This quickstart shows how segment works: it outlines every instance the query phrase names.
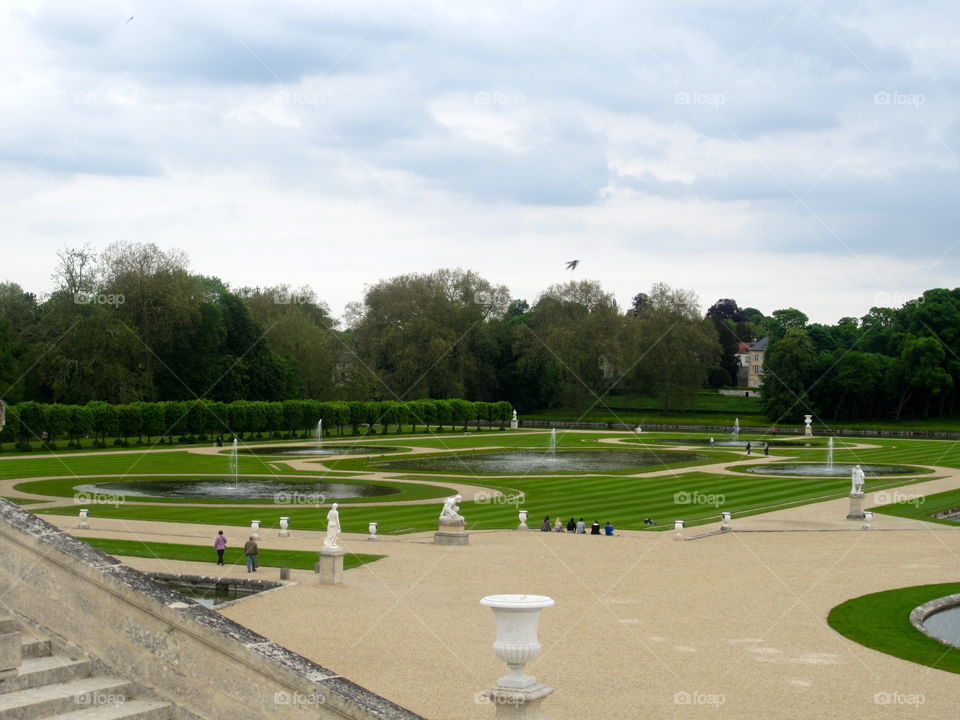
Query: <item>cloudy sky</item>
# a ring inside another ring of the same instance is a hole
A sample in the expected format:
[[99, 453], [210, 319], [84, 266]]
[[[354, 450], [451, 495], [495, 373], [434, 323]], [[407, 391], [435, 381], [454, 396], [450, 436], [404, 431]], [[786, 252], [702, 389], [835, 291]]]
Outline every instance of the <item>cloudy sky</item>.
[[[3, 234], [0, 276], [36, 292], [49, 291], [57, 249], [89, 243], [98, 248], [122, 239], [184, 249], [195, 272], [218, 276], [232, 285], [310, 284], [336, 314], [379, 278], [445, 267], [469, 267], [531, 302], [545, 286], [575, 277], [599, 280], [623, 304], [658, 280], [696, 291], [704, 308], [722, 296], [765, 311], [794, 305], [822, 323], [864, 314], [872, 305], [899, 305], [929, 287], [954, 287], [960, 266], [960, 17], [953, 2], [712, 1], [466, 3], [164, 0], [84, 3], [4, 1], [0, 14], [0, 222]], [[565, 260], [582, 260], [574, 274], [564, 270]]]

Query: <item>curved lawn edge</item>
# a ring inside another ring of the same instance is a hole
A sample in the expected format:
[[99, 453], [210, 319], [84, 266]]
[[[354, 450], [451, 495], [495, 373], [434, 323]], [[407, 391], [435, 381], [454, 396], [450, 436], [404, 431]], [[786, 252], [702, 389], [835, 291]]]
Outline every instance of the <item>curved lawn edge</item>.
[[916, 629], [910, 622], [910, 614], [918, 606], [940, 597], [960, 593], [960, 582], [914, 586], [884, 591], [854, 598], [834, 607], [828, 615], [827, 622], [836, 632], [851, 640], [874, 650], [905, 660], [947, 672], [960, 674], [960, 651], [925, 635]]

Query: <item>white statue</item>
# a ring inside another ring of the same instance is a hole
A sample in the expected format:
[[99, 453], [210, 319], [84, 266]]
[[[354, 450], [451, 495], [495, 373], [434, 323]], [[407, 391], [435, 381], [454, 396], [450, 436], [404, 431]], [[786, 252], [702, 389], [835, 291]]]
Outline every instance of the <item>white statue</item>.
[[441, 521], [464, 521], [464, 517], [459, 514], [459, 508], [458, 503], [462, 498], [459, 494], [448, 498], [444, 501], [444, 505], [439, 517]]
[[512, 422], [516, 422], [518, 418], [517, 417], [517, 413], [515, 409], [512, 412]]
[[865, 475], [860, 465], [856, 465], [852, 471], [852, 485], [851, 494], [863, 495]]
[[327, 515], [327, 522], [326, 533], [324, 541], [324, 548], [335, 549], [339, 548], [337, 543], [341, 530], [337, 503], [333, 503]]

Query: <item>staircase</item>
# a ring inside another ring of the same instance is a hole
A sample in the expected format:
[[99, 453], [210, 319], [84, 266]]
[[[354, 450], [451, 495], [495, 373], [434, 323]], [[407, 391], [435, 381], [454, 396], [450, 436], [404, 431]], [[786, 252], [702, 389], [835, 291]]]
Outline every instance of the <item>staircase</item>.
[[44, 720], [50, 718], [61, 720], [171, 720], [171, 706], [167, 703], [133, 698], [134, 688], [131, 682], [111, 677], [93, 676], [91, 664], [88, 658], [52, 655], [51, 641], [21, 633], [17, 630], [13, 620], [4, 619], [0, 621], [0, 637], [13, 641], [10, 635], [18, 636], [21, 660], [15, 670], [9, 667], [0, 674], [0, 720]]

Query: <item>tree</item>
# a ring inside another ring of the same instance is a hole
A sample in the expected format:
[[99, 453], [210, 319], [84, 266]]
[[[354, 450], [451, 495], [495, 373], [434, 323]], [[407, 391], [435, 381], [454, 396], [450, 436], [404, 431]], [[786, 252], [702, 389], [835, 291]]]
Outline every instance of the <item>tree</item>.
[[799, 420], [801, 415], [815, 412], [808, 394], [809, 388], [813, 381], [816, 362], [815, 348], [806, 331], [798, 328], [789, 328], [781, 339], [771, 344], [766, 354], [762, 379], [762, 394], [765, 413], [774, 423]]

